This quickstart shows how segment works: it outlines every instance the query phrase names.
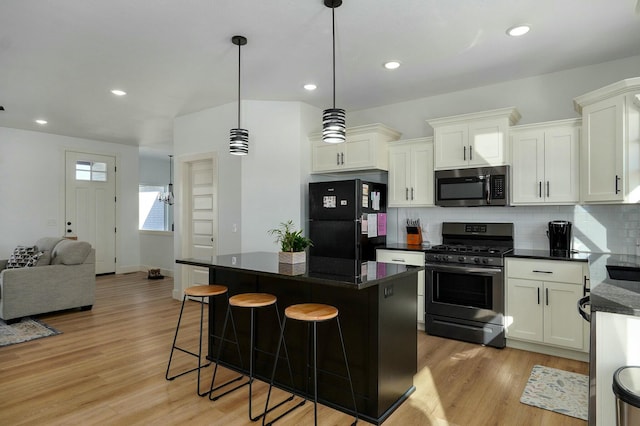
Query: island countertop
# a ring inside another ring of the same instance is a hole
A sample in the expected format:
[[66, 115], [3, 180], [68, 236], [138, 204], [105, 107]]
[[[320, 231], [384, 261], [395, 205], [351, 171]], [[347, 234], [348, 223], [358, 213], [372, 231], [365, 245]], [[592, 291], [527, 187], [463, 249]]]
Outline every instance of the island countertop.
[[195, 266], [221, 268], [231, 270], [251, 272], [255, 274], [277, 276], [284, 279], [291, 278], [309, 283], [313, 282], [356, 289], [362, 289], [378, 285], [397, 278], [420, 271], [423, 267], [416, 267], [371, 261], [360, 262], [356, 260], [309, 256], [306, 263], [290, 264], [278, 263], [278, 253], [268, 252], [250, 252], [238, 254], [219, 255], [208, 258], [195, 258], [177, 259], [176, 263]]

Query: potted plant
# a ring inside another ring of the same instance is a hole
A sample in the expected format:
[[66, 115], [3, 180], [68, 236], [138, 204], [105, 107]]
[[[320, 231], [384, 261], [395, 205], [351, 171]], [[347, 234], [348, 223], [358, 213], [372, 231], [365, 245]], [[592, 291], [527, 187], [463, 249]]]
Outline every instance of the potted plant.
[[276, 238], [275, 242], [280, 245], [279, 262], [292, 264], [297, 263], [302, 263], [306, 261], [306, 248], [313, 245], [310, 239], [302, 235], [302, 230], [295, 230], [294, 225], [292, 220], [280, 223], [279, 227], [269, 230], [268, 233], [275, 236]]

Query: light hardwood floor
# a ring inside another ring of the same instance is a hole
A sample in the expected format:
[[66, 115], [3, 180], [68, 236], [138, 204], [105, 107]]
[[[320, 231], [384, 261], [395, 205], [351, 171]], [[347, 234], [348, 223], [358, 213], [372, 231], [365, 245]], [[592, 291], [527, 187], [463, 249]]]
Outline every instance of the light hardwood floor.
[[[0, 348], [0, 425], [92, 425], [96, 424], [133, 425], [249, 425], [246, 387], [215, 402], [195, 396], [195, 373], [170, 381], [163, 379], [180, 306], [180, 301], [171, 299], [172, 279], [148, 281], [145, 273], [97, 277], [97, 300], [91, 312], [70, 311], [40, 316], [41, 320], [62, 331], [61, 335]], [[502, 350], [429, 336], [418, 331], [418, 372], [414, 380], [416, 391], [383, 425], [586, 425], [584, 421], [521, 404], [519, 400], [532, 367], [537, 364], [587, 374], [589, 365], [580, 362], [507, 348]], [[182, 345], [197, 344], [199, 305], [190, 301], [185, 309], [182, 336], [193, 336], [180, 341]], [[322, 406], [319, 411], [320, 425], [349, 424], [352, 417]], [[283, 425], [312, 424], [312, 404], [307, 404], [277, 424]], [[256, 411], [264, 405], [267, 385], [259, 381], [256, 386]], [[208, 367], [204, 372], [204, 383], [208, 385], [213, 367]], [[195, 361], [184, 356], [176, 366]]]

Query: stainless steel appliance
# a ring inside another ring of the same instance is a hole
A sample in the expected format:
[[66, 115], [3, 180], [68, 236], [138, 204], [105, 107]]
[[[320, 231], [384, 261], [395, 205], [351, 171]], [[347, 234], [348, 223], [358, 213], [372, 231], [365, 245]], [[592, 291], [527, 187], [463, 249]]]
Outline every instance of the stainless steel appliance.
[[428, 334], [483, 344], [499, 348], [505, 347], [504, 318], [504, 255], [513, 250], [513, 223], [472, 223], [444, 222], [442, 226], [442, 245], [436, 245], [425, 251], [425, 288], [426, 292], [425, 311], [425, 329]]
[[331, 258], [334, 263], [338, 259], [344, 259], [345, 267], [353, 266], [354, 270], [350, 275], [360, 276], [360, 262], [375, 260], [375, 248], [386, 245], [386, 211], [387, 193], [385, 184], [352, 179], [350, 180], [309, 183], [309, 237], [313, 243], [309, 252], [314, 261], [322, 261], [318, 258]]
[[548, 228], [547, 235], [549, 240], [550, 254], [553, 256], [562, 256], [566, 257], [570, 254], [572, 238], [572, 224], [568, 221], [561, 221], [552, 221], [548, 222]]
[[473, 168], [435, 171], [435, 204], [439, 206], [455, 207], [460, 206], [509, 206], [509, 166]]

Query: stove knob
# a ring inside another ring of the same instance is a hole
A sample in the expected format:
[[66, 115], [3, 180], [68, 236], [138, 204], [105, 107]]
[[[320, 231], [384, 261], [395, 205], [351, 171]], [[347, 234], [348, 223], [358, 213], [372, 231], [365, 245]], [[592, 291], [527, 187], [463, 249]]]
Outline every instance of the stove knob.
[[475, 263], [480, 263], [480, 258], [476, 257], [473, 259]]
[[483, 258], [482, 261], [482, 263], [487, 264], [489, 263], [489, 259], [485, 258]]
[[459, 256], [458, 259], [459, 262], [464, 262], [465, 258], [464, 256]]

